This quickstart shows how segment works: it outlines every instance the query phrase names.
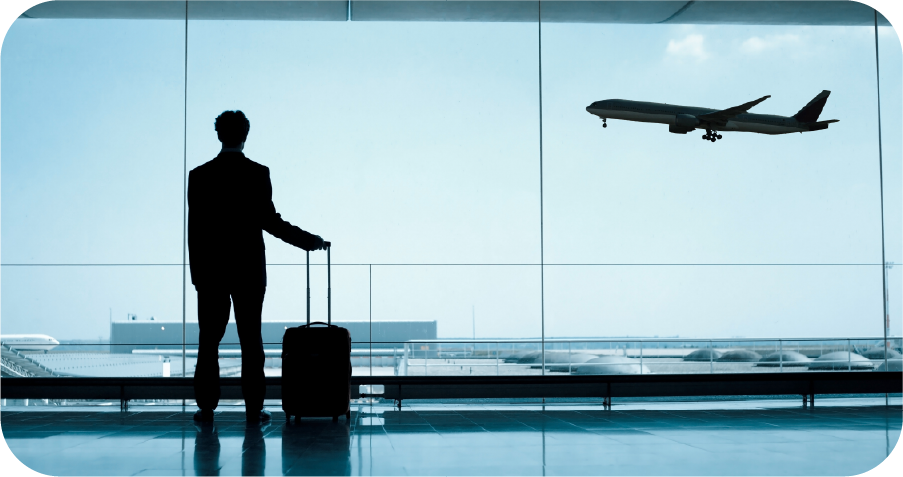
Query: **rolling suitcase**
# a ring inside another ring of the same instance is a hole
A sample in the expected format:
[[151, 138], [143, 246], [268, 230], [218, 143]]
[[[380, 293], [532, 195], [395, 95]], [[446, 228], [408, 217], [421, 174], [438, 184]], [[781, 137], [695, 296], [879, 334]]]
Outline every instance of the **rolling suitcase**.
[[328, 310], [327, 323], [310, 321], [310, 280], [309, 251], [307, 255], [307, 325], [286, 329], [282, 344], [282, 406], [287, 419], [305, 417], [332, 417], [335, 422], [341, 414], [350, 420], [350, 387], [351, 365], [350, 359], [351, 343], [350, 333], [347, 329], [331, 324], [331, 273], [330, 252], [331, 244], [327, 242]]

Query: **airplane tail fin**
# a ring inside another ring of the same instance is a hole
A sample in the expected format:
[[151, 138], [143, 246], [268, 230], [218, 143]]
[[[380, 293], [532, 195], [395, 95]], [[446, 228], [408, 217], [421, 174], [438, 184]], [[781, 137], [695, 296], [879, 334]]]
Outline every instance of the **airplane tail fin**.
[[792, 117], [801, 123], [809, 123], [817, 121], [830, 94], [830, 91], [824, 90], [814, 98], [795, 115]]

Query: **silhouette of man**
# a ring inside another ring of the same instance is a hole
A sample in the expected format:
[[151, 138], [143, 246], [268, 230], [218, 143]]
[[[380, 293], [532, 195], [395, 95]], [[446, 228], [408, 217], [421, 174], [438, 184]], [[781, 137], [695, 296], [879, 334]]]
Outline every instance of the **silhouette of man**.
[[242, 357], [241, 384], [248, 423], [270, 420], [270, 414], [262, 409], [265, 392], [264, 363], [265, 359], [261, 334], [261, 314], [266, 285], [265, 249], [262, 230], [290, 244], [308, 251], [324, 248], [323, 239], [288, 223], [275, 211], [268, 168], [248, 159], [242, 152], [250, 128], [249, 121], [241, 111], [226, 111], [216, 118], [215, 127], [223, 148], [217, 157], [190, 171], [188, 183], [188, 243], [191, 277], [197, 292], [199, 332], [198, 356], [194, 379], [194, 387], [198, 410], [193, 419], [204, 422], [211, 421], [220, 396], [218, 356], [218, 346], [225, 332], [233, 303]]

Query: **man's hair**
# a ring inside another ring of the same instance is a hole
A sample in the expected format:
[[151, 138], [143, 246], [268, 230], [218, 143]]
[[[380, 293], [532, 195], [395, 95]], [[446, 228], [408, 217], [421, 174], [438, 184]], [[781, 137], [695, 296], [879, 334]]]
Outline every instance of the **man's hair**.
[[218, 139], [222, 142], [225, 147], [236, 147], [246, 140], [250, 127], [249, 121], [242, 111], [237, 110], [233, 111], [225, 111], [218, 116], [215, 121], [215, 129], [217, 132]]

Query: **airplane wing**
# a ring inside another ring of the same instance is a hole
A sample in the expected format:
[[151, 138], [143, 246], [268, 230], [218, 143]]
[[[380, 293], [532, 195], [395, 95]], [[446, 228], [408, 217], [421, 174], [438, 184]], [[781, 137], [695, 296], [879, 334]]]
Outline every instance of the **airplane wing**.
[[751, 108], [769, 98], [771, 98], [769, 94], [758, 99], [730, 108], [703, 115], [697, 116], [700, 121], [705, 121], [717, 124], [724, 125], [729, 120], [737, 115], [745, 113]]

